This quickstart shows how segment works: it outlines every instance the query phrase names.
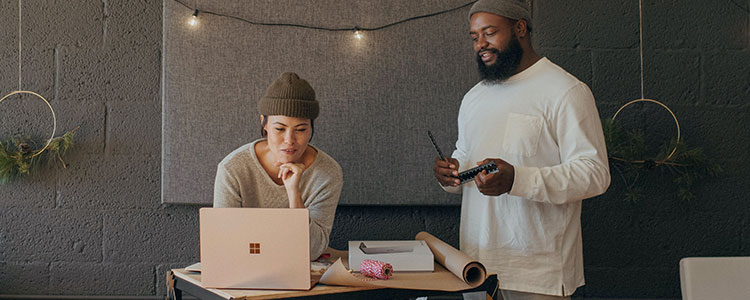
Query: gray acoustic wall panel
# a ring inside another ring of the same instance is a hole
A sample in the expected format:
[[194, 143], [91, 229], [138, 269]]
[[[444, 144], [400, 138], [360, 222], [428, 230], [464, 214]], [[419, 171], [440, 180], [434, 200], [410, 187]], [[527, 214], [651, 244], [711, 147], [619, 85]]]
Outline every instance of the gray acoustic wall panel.
[[340, 203], [345, 204], [458, 204], [458, 197], [445, 193], [433, 178], [431, 167], [436, 154], [426, 134], [426, 130], [431, 130], [445, 153], [451, 154], [456, 136], [456, 117], [462, 97], [478, 80], [468, 29], [468, 6], [437, 16], [410, 21], [376, 31], [364, 31], [362, 39], [356, 39], [352, 31], [329, 31], [279, 26], [261, 26], [207, 13], [199, 13], [197, 26], [187, 25], [192, 13], [191, 7], [259, 22], [288, 23], [335, 28], [376, 27], [412, 17], [458, 7], [469, 2], [464, 0], [386, 1], [182, 1], [165, 0], [164, 5], [162, 171], [162, 200], [171, 203], [211, 203], [216, 165], [222, 158], [238, 147], [260, 137], [259, 120], [256, 104], [269, 84], [285, 71], [296, 72], [313, 86], [321, 105], [321, 114], [315, 122], [315, 133], [312, 143], [335, 158], [343, 168], [345, 184]]

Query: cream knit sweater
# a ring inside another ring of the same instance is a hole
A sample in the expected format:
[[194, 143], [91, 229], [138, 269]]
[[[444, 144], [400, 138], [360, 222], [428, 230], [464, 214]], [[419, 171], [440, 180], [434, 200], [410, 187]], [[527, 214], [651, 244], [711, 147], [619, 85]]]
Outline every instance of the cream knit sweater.
[[[243, 207], [282, 208], [289, 207], [285, 186], [276, 184], [263, 169], [254, 151], [255, 144], [264, 139], [259, 139], [238, 148], [223, 159], [218, 165], [214, 189], [213, 207]], [[319, 149], [314, 147], [317, 152], [314, 162], [304, 171], [300, 180], [300, 190], [305, 207], [309, 210], [310, 220], [310, 259], [315, 260], [327, 247], [336, 209], [343, 185], [342, 169], [334, 159]]]

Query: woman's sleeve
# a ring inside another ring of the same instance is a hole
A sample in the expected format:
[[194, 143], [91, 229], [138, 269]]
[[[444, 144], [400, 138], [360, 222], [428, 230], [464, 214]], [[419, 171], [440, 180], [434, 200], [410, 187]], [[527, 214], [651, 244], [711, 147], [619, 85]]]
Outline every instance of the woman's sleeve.
[[235, 176], [232, 176], [223, 163], [220, 163], [217, 167], [217, 172], [215, 180], [214, 190], [213, 207], [217, 208], [226, 207], [241, 207], [242, 202], [239, 191], [239, 184]]
[[323, 253], [328, 246], [330, 233], [331, 232], [336, 210], [343, 185], [343, 177], [341, 167], [336, 162], [329, 172], [330, 176], [320, 181], [320, 185], [305, 202], [305, 205], [308, 209], [310, 217], [310, 259], [315, 260]]

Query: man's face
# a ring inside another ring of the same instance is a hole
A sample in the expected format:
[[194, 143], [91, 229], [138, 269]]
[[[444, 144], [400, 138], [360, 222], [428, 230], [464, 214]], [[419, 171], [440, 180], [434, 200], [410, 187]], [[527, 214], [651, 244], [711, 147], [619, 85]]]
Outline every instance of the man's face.
[[512, 76], [516, 71], [523, 55], [523, 51], [518, 40], [513, 27], [515, 23], [508, 19], [500, 16], [485, 12], [478, 12], [471, 16], [470, 34], [472, 38], [474, 51], [476, 52], [479, 71], [484, 80], [491, 82], [500, 82]]

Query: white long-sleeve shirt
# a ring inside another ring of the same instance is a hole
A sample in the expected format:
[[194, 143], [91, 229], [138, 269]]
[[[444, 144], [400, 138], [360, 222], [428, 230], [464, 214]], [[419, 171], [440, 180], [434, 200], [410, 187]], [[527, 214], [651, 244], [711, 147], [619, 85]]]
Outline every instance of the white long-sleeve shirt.
[[486, 158], [501, 158], [515, 167], [514, 183], [510, 192], [499, 196], [487, 196], [480, 193], [473, 182], [454, 188], [444, 188], [450, 192], [463, 193], [460, 232], [460, 247], [463, 252], [481, 261], [489, 271], [499, 275], [500, 288], [551, 295], [568, 296], [584, 283], [580, 216], [581, 212], [581, 200], [602, 194], [609, 186], [610, 178], [605, 144], [599, 116], [592, 93], [586, 85], [547, 59], [543, 58], [532, 66], [501, 83], [495, 84], [478, 83], [463, 97], [458, 118], [458, 139], [453, 157], [459, 161], [461, 171], [470, 168]]

